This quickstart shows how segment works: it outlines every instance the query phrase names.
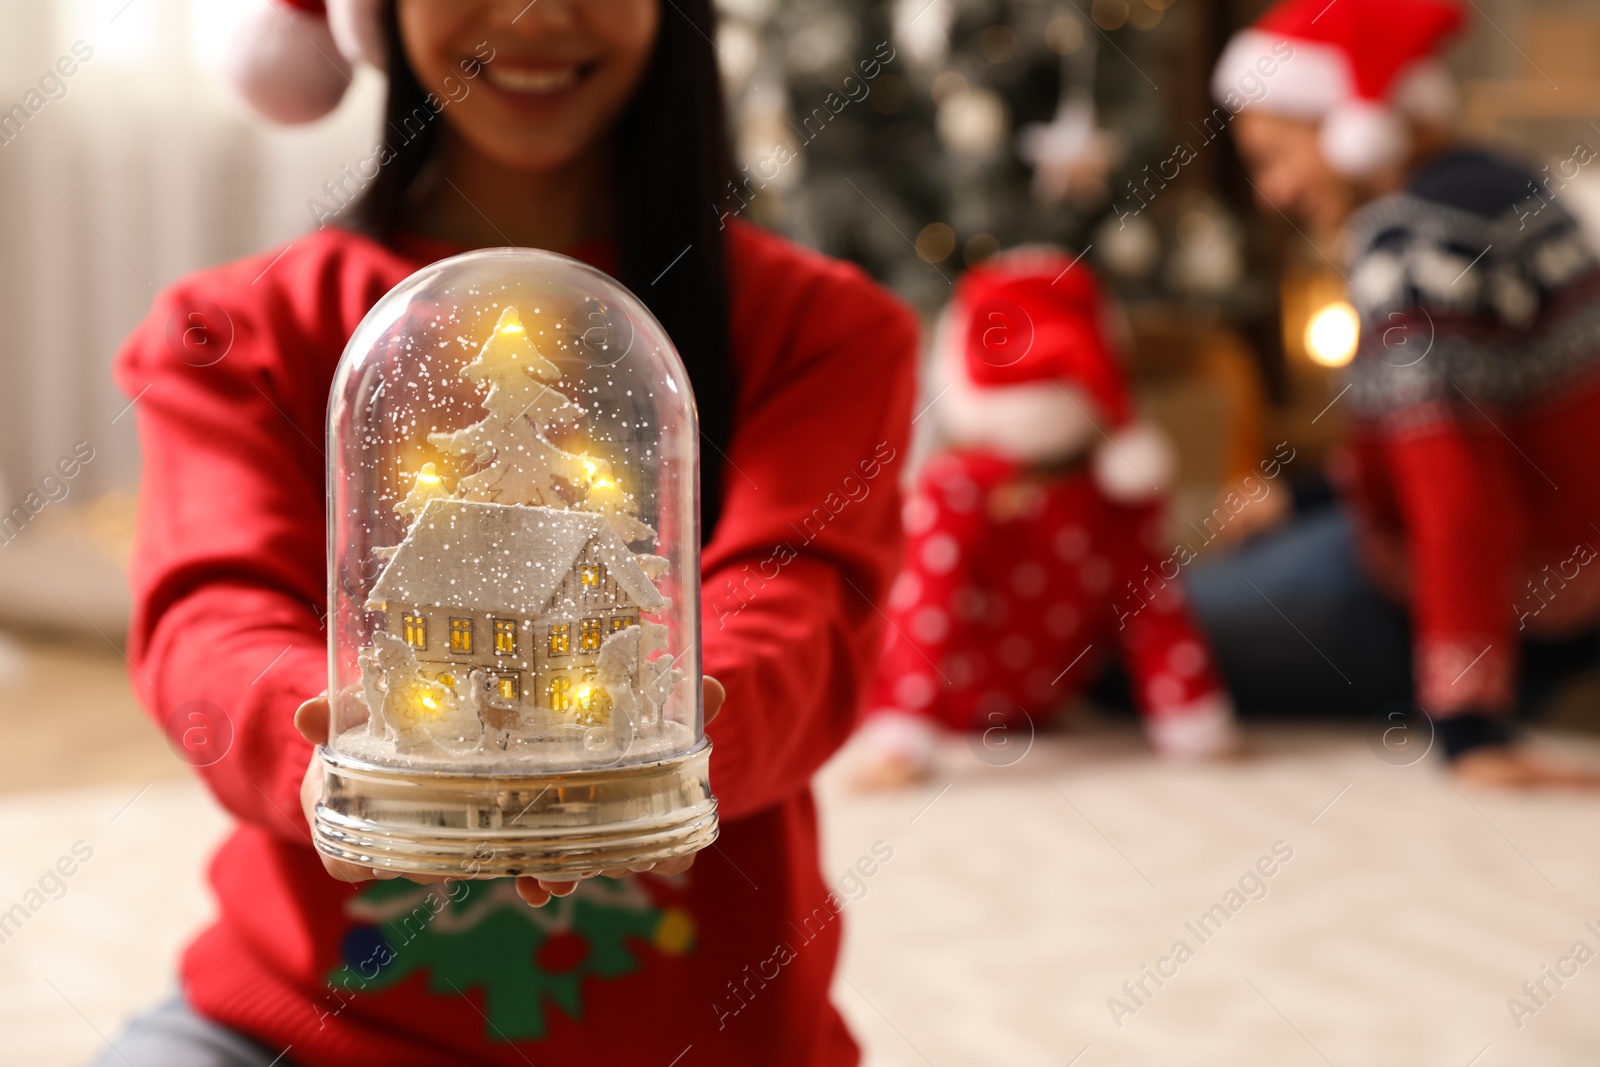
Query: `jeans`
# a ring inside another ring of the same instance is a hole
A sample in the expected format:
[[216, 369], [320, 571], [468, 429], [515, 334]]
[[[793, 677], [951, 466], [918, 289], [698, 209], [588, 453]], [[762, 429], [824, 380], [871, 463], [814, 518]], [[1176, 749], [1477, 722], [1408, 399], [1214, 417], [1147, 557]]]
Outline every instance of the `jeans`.
[[149, 1012], [134, 1019], [90, 1067], [293, 1067], [293, 1062], [282, 1054], [285, 1050], [271, 1049], [207, 1019], [194, 1012], [181, 995], [176, 995]]
[[[1213, 562], [1198, 563], [1184, 576], [1193, 611], [1212, 643], [1220, 670], [1241, 713], [1307, 716], [1368, 716], [1390, 701], [1412, 699], [1411, 632], [1405, 608], [1386, 599], [1373, 586], [1359, 560], [1350, 518], [1335, 506], [1304, 515]], [[1524, 641], [1518, 714], [1534, 714], [1566, 677], [1600, 661], [1600, 630], [1590, 630], [1563, 641]]]

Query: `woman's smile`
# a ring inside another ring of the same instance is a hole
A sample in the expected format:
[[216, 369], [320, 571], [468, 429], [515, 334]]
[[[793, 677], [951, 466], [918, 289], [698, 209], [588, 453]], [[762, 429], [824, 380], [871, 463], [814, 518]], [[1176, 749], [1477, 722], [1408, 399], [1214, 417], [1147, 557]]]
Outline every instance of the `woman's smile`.
[[598, 66], [598, 62], [552, 62], [522, 61], [498, 58], [484, 66], [485, 78], [492, 87], [509, 96], [546, 100], [576, 87]]

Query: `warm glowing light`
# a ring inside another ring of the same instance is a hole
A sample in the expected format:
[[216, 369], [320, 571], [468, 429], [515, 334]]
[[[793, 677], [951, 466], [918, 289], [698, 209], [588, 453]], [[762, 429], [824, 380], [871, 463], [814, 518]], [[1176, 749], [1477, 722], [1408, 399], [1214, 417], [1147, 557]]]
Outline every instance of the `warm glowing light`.
[[610, 475], [601, 473], [601, 462], [584, 455], [582, 460], [586, 480], [591, 488], [606, 489], [616, 488], [618, 484]]
[[509, 335], [523, 334], [525, 331], [523, 326], [518, 322], [508, 322], [500, 327], [500, 333]]
[[427, 685], [416, 690], [414, 694], [415, 702], [413, 714], [414, 719], [437, 719], [444, 715], [445, 711], [443, 704], [443, 693], [437, 686]]
[[599, 712], [604, 710], [604, 695], [599, 691], [599, 687], [592, 683], [584, 683], [574, 688], [572, 692], [574, 702], [579, 709], [586, 712]]
[[1314, 362], [1327, 367], [1340, 367], [1349, 363], [1355, 354], [1359, 333], [1359, 323], [1355, 310], [1350, 304], [1341, 301], [1324, 306], [1312, 316], [1306, 327], [1304, 342], [1307, 353]]
[[419, 471], [416, 477], [416, 481], [421, 484], [428, 485], [437, 485], [442, 481], [441, 476], [436, 473], [432, 470], [431, 465]]

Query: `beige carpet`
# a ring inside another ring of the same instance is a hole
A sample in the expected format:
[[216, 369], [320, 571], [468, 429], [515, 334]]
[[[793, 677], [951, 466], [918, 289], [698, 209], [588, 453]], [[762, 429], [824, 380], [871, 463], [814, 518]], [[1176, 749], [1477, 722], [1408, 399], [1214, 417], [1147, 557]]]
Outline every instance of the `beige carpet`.
[[[849, 896], [847, 957], [835, 997], [868, 1050], [870, 1067], [1192, 1065], [1549, 1065], [1600, 1064], [1600, 962], [1583, 966], [1517, 1027], [1506, 1004], [1520, 989], [1582, 941], [1600, 951], [1586, 920], [1600, 928], [1600, 800], [1458, 792], [1428, 764], [1399, 769], [1376, 760], [1358, 735], [1278, 729], [1259, 734], [1261, 756], [1234, 768], [1177, 770], [1156, 765], [1128, 733], [1042, 738], [1014, 767], [985, 766], [953, 740], [937, 783], [909, 793], [863, 797], [842, 790], [837, 766], [822, 776], [829, 878]], [[62, 1067], [83, 1062], [124, 1019], [169, 987], [173, 951], [210, 908], [199, 881], [204, 858], [224, 819], [194, 783], [175, 778], [62, 792], [33, 791], [0, 796], [0, 908], [19, 900], [77, 841], [94, 852], [10, 941], [0, 945], [0, 1065]], [[1258, 900], [1225, 895], [1278, 841], [1294, 855], [1248, 889]], [[1159, 987], [1147, 976], [1137, 1002], [1121, 988], [1148, 964], [1169, 973]], [[855, 880], [844, 876], [879, 843], [894, 854]], [[1187, 927], [1220, 902], [1228, 919], [1210, 919], [1205, 942]], [[1564, 740], [1566, 749], [1600, 759], [1593, 743]], [[1185, 962], [1165, 958], [1180, 939], [1194, 951]], [[1125, 1004], [1116, 1026], [1107, 999]]]

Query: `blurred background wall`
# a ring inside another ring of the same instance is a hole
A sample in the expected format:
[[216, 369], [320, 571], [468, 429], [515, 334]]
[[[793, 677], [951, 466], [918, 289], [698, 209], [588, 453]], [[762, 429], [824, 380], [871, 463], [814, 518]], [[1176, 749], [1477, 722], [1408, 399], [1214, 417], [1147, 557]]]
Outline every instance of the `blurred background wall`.
[[[1316, 461], [1337, 431], [1337, 415], [1310, 420], [1331, 399], [1331, 371], [1310, 356], [1304, 341], [1311, 316], [1340, 297], [1339, 250], [1315, 248], [1285, 222], [1249, 209], [1249, 191], [1225, 136], [1208, 141], [1208, 70], [1224, 39], [1264, 5], [1253, 0], [725, 0], [720, 43], [743, 171], [718, 210], [735, 213], [862, 264], [931, 316], [964, 266], [1020, 242], [1050, 240], [1085, 249], [1126, 303], [1134, 373], [1145, 406], [1184, 446], [1178, 513], [1204, 511], [1216, 488], [1282, 438]], [[0, 111], [25, 102], [66, 56], [75, 73], [44, 86], [42, 107], [0, 121], [0, 468], [0, 507], [21, 504], [58, 460], [86, 441], [96, 458], [16, 536], [0, 543], [0, 619], [26, 628], [119, 634], [127, 606], [118, 569], [127, 549], [139, 461], [133, 416], [106, 372], [117, 346], [163, 286], [187, 271], [270, 247], [312, 227], [330, 181], [366, 153], [382, 98], [381, 79], [367, 71], [334, 117], [310, 127], [282, 131], [250, 121], [224, 94], [213, 74], [243, 0], [42, 0], [0, 12]], [[1540, 164], [1569, 160], [1579, 144], [1600, 148], [1599, 99], [1600, 12], [1591, 4], [1482, 0], [1453, 62], [1462, 82], [1462, 120], [1468, 134], [1508, 144]], [[1572, 210], [1600, 220], [1600, 166], [1559, 191]], [[1154, 197], [1134, 189], [1182, 143], [1195, 154]]]

